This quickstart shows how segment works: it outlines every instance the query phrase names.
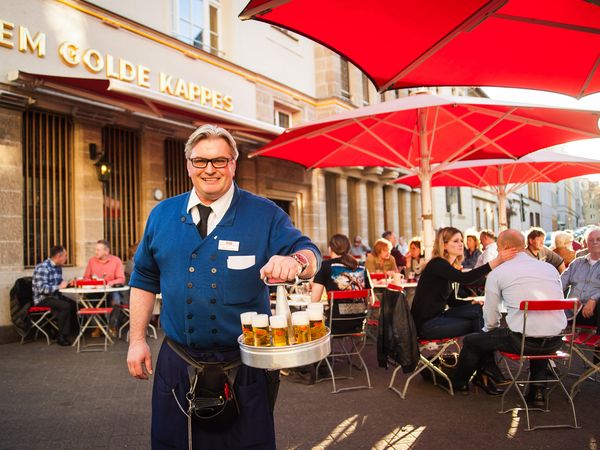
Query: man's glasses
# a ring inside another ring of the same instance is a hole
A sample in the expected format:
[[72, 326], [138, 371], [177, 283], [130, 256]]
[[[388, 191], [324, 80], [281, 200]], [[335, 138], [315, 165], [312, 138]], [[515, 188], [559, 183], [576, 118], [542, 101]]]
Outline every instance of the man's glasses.
[[208, 163], [211, 163], [214, 168], [219, 169], [225, 168], [232, 159], [232, 158], [220, 157], [216, 158], [209, 159], [203, 158], [188, 158], [194, 168], [203, 169], [207, 167]]

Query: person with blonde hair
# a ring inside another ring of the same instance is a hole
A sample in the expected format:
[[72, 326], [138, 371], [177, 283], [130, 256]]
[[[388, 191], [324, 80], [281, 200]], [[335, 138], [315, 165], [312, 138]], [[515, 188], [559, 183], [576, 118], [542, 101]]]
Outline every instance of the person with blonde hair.
[[569, 233], [565, 231], [556, 231], [552, 236], [554, 243], [554, 247], [553, 251], [560, 256], [563, 260], [566, 268], [575, 258], [576, 253], [573, 248], [573, 244], [574, 238], [573, 234]]
[[391, 251], [393, 246], [389, 240], [380, 237], [374, 244], [372, 253], [368, 255], [365, 265], [366, 269], [371, 273], [381, 273], [398, 272], [396, 262], [391, 255]]
[[511, 249], [501, 252], [494, 260], [468, 272], [463, 272], [459, 269], [464, 253], [463, 235], [461, 231], [452, 227], [446, 227], [439, 230], [436, 236], [431, 260], [427, 264], [418, 282], [411, 310], [417, 329], [418, 336], [423, 339], [438, 339], [461, 336], [473, 332], [481, 331], [483, 324], [481, 305], [468, 303], [462, 306], [447, 309], [449, 300], [453, 297], [452, 283], [472, 284], [487, 274], [495, 267], [516, 255], [516, 250]]

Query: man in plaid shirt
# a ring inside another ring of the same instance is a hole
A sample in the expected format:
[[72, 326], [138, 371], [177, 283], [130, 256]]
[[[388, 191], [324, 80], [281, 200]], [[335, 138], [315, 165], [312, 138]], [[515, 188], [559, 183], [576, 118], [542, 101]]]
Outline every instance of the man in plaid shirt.
[[34, 304], [37, 306], [43, 306], [50, 307], [58, 322], [59, 334], [56, 343], [62, 346], [67, 346], [71, 345], [67, 337], [75, 333], [77, 325], [76, 312], [76, 307], [75, 303], [66, 297], [60, 294], [59, 290], [67, 287], [67, 282], [62, 279], [62, 266], [67, 262], [67, 251], [62, 245], [58, 245], [51, 248], [49, 258], [38, 264], [34, 270], [32, 283]]

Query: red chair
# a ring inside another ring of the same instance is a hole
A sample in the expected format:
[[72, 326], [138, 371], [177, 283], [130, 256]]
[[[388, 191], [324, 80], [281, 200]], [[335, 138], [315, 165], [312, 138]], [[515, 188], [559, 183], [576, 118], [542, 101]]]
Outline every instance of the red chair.
[[44, 328], [51, 325], [54, 329], [58, 330], [57, 324], [52, 320], [51, 316], [52, 312], [50, 307], [30, 306], [27, 312], [29, 318], [32, 326], [28, 333], [21, 338], [21, 344], [23, 344], [27, 336], [31, 331], [35, 330], [35, 339], [37, 339], [38, 333], [42, 333], [46, 338], [48, 345], [51, 344], [49, 335]]
[[[370, 376], [367, 365], [361, 355], [366, 343], [366, 324], [369, 304], [371, 297], [371, 289], [335, 291], [328, 292], [329, 306], [329, 325], [331, 332], [331, 352], [329, 356], [317, 364], [317, 382], [331, 380], [333, 385], [333, 394], [348, 390], [371, 388]], [[359, 358], [360, 366], [365, 372], [367, 380], [367, 385], [338, 388], [335, 381], [343, 378], [352, 379], [353, 357]], [[348, 364], [348, 376], [340, 376], [335, 374], [334, 365], [338, 360], [346, 360]], [[319, 367], [324, 360], [331, 376], [327, 378], [318, 379]]]
[[[562, 427], [579, 428], [572, 396], [566, 388], [562, 379], [567, 375], [571, 362], [576, 331], [575, 319], [579, 303], [578, 299], [569, 299], [567, 300], [525, 300], [520, 302], [520, 308], [524, 313], [520, 353], [514, 353], [500, 352], [511, 379], [510, 383], [502, 395], [501, 406], [499, 413], [505, 413], [509, 411], [516, 411], [525, 410], [527, 422], [526, 432], [541, 428], [557, 428]], [[530, 355], [525, 355], [526, 332], [527, 321], [530, 314], [535, 314], [539, 312], [561, 311], [572, 310], [573, 316], [571, 324], [561, 333], [556, 336], [562, 336], [567, 346], [567, 351], [559, 350], [553, 353], [546, 354]], [[540, 410], [548, 413], [550, 395], [557, 386], [560, 386], [570, 405], [573, 416], [573, 424], [540, 425], [532, 428], [530, 424], [530, 410]], [[531, 384], [554, 384], [546, 398], [545, 409], [529, 407], [524, 395], [524, 387]], [[548, 366], [552, 374], [552, 378], [545, 380], [539, 380], [519, 379], [527, 361], [546, 359], [550, 362]], [[516, 389], [520, 400], [524, 406], [504, 409], [504, 403], [507, 395], [512, 388]], [[563, 362], [567, 369], [562, 377], [556, 370], [556, 361]], [[516, 371], [511, 371], [508, 360], [517, 362]]]
[[[597, 326], [576, 325], [576, 333], [573, 339], [573, 350], [579, 357], [583, 361], [585, 369], [583, 373], [579, 374], [575, 374], [578, 378], [571, 387], [570, 393], [573, 398], [579, 391], [581, 383], [593, 377], [597, 381], [597, 376], [600, 372], [600, 334], [597, 334]], [[569, 342], [568, 336], [564, 341]]]

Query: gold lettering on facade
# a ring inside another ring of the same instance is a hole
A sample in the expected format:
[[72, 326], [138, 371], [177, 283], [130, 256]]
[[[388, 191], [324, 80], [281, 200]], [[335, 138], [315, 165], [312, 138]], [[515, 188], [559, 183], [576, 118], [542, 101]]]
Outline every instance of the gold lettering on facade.
[[212, 106], [215, 108], [219, 109], [223, 109], [223, 104], [222, 97], [223, 97], [222, 93], [221, 93], [217, 91], [213, 91], [212, 100]]
[[160, 72], [159, 77], [159, 92], [163, 93], [167, 93], [171, 95], [174, 95], [171, 83], [172, 83], [172, 76], [164, 74], [163, 72]]
[[212, 92], [209, 88], [202, 86], [201, 88], [201, 92], [200, 101], [202, 105], [206, 105], [211, 98], [212, 96]]
[[187, 89], [187, 85], [185, 81], [182, 79], [178, 79], [175, 86], [175, 95], [183, 98], [187, 100], [189, 100]]
[[133, 82], [136, 78], [136, 70], [133, 64], [126, 60], [120, 58], [119, 63], [119, 74], [121, 80], [129, 82]]
[[150, 69], [144, 66], [140, 65], [138, 65], [137, 76], [137, 83], [140, 87], [151, 88], [150, 81]]
[[233, 101], [231, 96], [227, 95], [223, 97], [223, 109], [228, 112], [232, 112], [233, 110]]
[[28, 29], [22, 26], [19, 26], [19, 51], [25, 53], [29, 49], [34, 54], [37, 48], [37, 56], [41, 58], [45, 57], [46, 53], [46, 37], [45, 33], [37, 32], [33, 38]]
[[193, 82], [189, 82], [188, 87], [188, 91], [189, 101], [193, 101], [200, 96], [201, 89], [199, 85], [198, 84]]
[[14, 48], [14, 43], [10, 41], [13, 37], [12, 31], [14, 28], [14, 24], [6, 21], [0, 20], [0, 46], [11, 49]]
[[80, 58], [78, 52], [78, 46], [71, 42], [65, 41], [59, 47], [58, 52], [60, 57], [67, 66], [73, 67], [79, 64]]
[[107, 78], [112, 78], [119, 79], [119, 73], [116, 71], [114, 62], [114, 58], [111, 54], [107, 54], [105, 59], [106, 73]]
[[94, 49], [87, 49], [83, 54], [82, 61], [85, 68], [92, 73], [97, 73], [101, 72], [104, 68], [104, 59], [102, 55], [98, 51]]

